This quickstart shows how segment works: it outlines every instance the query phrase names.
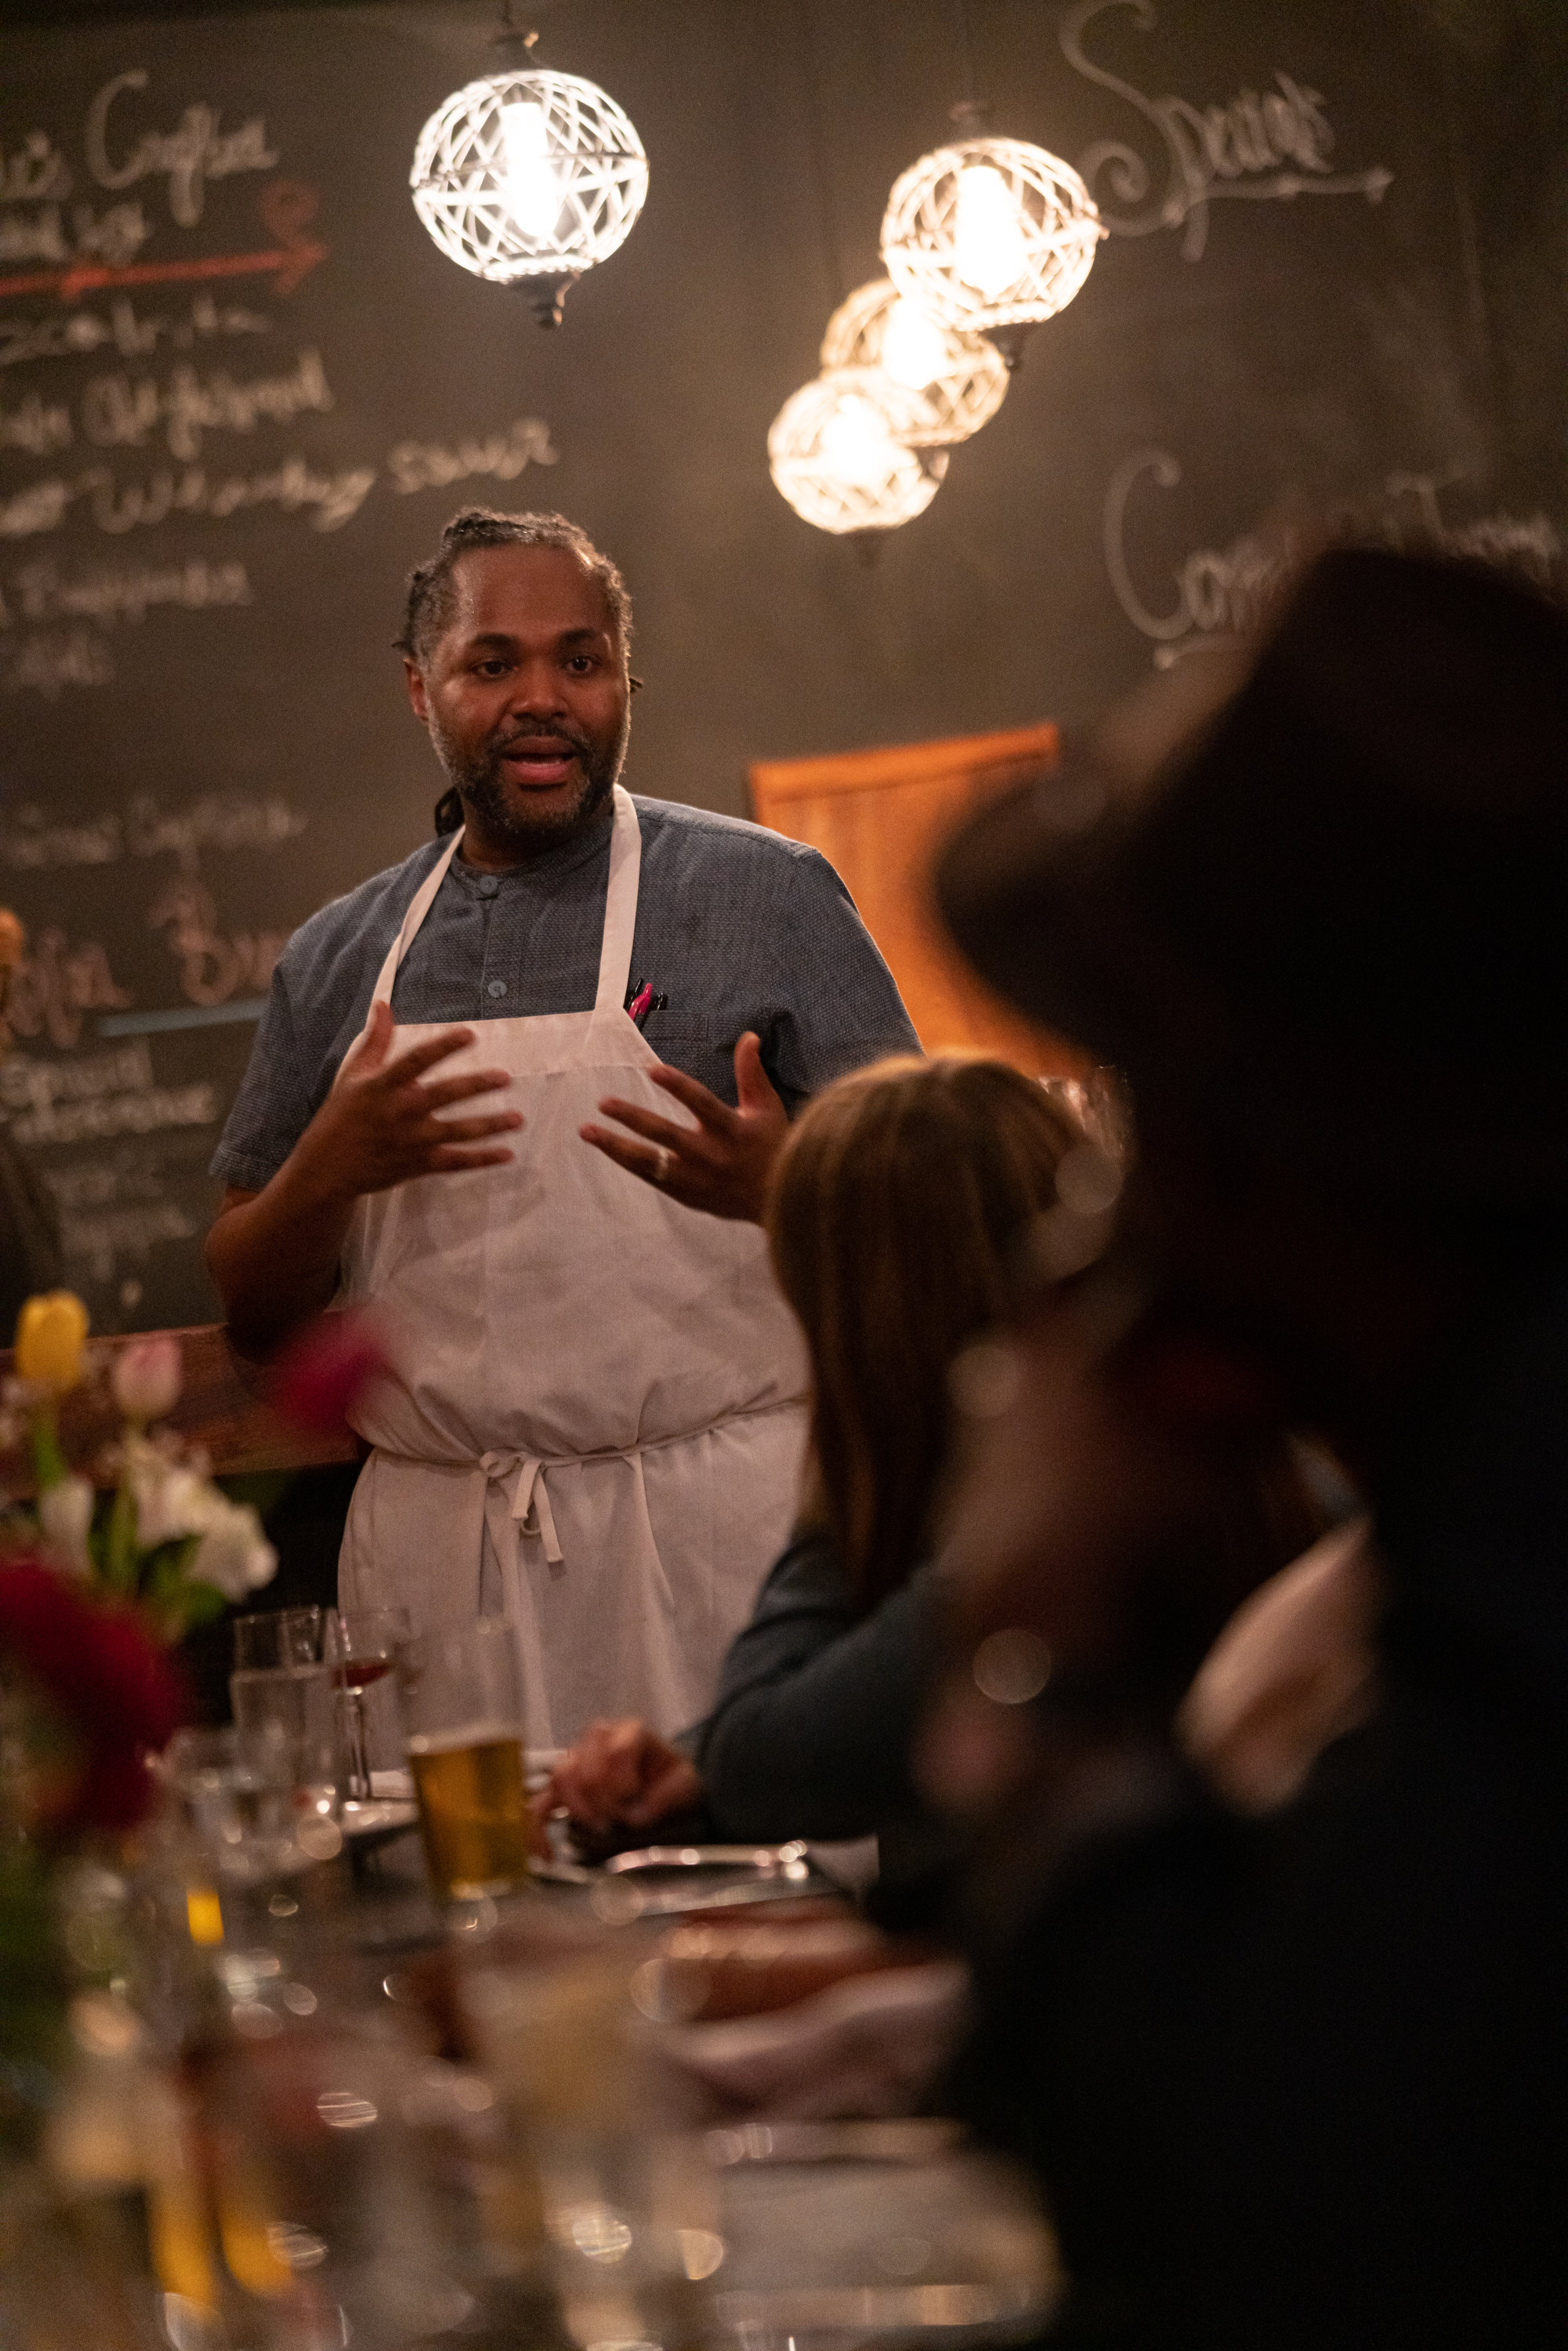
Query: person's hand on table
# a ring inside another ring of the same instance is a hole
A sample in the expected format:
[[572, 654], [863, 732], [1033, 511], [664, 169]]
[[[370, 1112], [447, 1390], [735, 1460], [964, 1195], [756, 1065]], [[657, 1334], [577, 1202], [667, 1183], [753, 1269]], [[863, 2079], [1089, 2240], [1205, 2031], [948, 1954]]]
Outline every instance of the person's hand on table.
[[423, 1176], [498, 1165], [514, 1158], [511, 1149], [491, 1139], [516, 1132], [525, 1122], [517, 1111], [495, 1111], [457, 1118], [436, 1115], [455, 1104], [496, 1092], [510, 1084], [507, 1071], [496, 1068], [425, 1082], [425, 1073], [476, 1040], [473, 1029], [451, 1028], [388, 1061], [394, 1023], [388, 1005], [373, 1004], [364, 1040], [296, 1148], [299, 1176], [343, 1196], [360, 1197]]
[[564, 1810], [574, 1823], [600, 1835], [618, 1825], [643, 1828], [674, 1812], [686, 1809], [702, 1798], [702, 1781], [694, 1762], [637, 1719], [597, 1719], [556, 1766], [541, 1813]]
[[629, 1173], [667, 1193], [684, 1206], [735, 1220], [761, 1221], [771, 1169], [789, 1129], [786, 1109], [763, 1070], [758, 1036], [749, 1030], [737, 1040], [734, 1060], [738, 1106], [733, 1110], [698, 1081], [666, 1065], [649, 1072], [653, 1081], [692, 1114], [696, 1125], [667, 1120], [637, 1104], [612, 1096], [599, 1103], [601, 1113], [631, 1132], [627, 1135], [592, 1123], [580, 1128], [580, 1136]]

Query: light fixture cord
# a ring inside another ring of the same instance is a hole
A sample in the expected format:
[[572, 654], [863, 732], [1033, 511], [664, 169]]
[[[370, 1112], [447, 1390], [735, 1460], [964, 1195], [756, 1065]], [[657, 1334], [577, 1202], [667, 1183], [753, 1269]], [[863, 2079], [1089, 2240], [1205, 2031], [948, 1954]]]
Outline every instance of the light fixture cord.
[[971, 26], [967, 0], [956, 0], [959, 50], [961, 61], [964, 103], [971, 108], [977, 104]]
[[832, 308], [839, 308], [847, 297], [848, 287], [836, 229], [831, 177], [825, 141], [822, 95], [818, 69], [812, 0], [800, 0], [799, 18], [801, 35], [802, 78], [806, 91], [812, 169], [825, 272], [832, 293]]

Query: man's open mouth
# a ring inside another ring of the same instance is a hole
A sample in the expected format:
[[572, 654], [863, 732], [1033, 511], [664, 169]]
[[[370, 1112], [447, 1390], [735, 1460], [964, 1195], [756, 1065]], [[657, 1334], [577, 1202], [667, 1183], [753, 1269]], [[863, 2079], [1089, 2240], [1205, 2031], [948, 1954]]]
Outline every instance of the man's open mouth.
[[519, 781], [548, 786], [564, 781], [580, 758], [576, 747], [562, 738], [538, 737], [512, 742], [501, 747], [499, 756], [508, 772]]

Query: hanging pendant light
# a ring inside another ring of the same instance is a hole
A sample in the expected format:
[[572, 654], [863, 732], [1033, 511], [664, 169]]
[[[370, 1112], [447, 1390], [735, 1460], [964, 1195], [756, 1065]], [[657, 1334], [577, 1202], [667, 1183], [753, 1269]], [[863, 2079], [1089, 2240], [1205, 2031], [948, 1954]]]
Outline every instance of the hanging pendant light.
[[909, 521], [928, 507], [947, 468], [947, 453], [930, 440], [937, 423], [936, 409], [920, 391], [895, 382], [878, 367], [855, 366], [829, 371], [794, 393], [775, 418], [768, 438], [768, 467], [777, 488], [797, 513], [817, 528], [838, 535], [890, 530]]
[[1009, 381], [1006, 364], [995, 346], [983, 336], [964, 334], [937, 323], [884, 277], [862, 287], [851, 294], [830, 319], [821, 352], [824, 371], [858, 366], [877, 367], [896, 383], [922, 393], [934, 413], [930, 423], [922, 421], [908, 438], [911, 447], [953, 446], [969, 438], [998, 412]]
[[1028, 141], [986, 136], [967, 138], [922, 157], [899, 178], [891, 193], [880, 238], [883, 261], [897, 291], [936, 322], [961, 334], [985, 334], [999, 350], [1009, 371], [1018, 365], [1022, 339], [1032, 326], [1060, 312], [1078, 294], [1089, 273], [1103, 228], [1083, 180], [1067, 163]]
[[642, 142], [625, 112], [597, 85], [573, 75], [533, 69], [500, 72], [470, 83], [449, 97], [422, 130], [410, 175], [415, 207], [433, 238], [454, 262], [485, 278], [522, 288], [542, 327], [559, 325], [565, 296], [584, 271], [613, 255], [635, 225], [646, 197], [649, 168]]

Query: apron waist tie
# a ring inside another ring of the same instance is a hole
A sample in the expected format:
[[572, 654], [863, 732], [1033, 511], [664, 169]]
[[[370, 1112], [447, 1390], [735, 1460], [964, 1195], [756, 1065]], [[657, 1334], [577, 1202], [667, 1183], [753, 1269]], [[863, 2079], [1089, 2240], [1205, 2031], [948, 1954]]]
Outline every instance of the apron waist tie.
[[558, 1537], [546, 1479], [547, 1461], [536, 1457], [521, 1458], [512, 1454], [487, 1452], [481, 1457], [480, 1465], [488, 1479], [503, 1482], [516, 1467], [517, 1473], [509, 1512], [520, 1534], [538, 1537], [543, 1544], [545, 1560], [553, 1566], [562, 1563], [563, 1554]]
[[564, 1556], [557, 1532], [548, 1489], [549, 1471], [589, 1462], [622, 1460], [639, 1465], [645, 1454], [685, 1443], [735, 1422], [800, 1410], [806, 1399], [791, 1398], [723, 1414], [701, 1428], [623, 1447], [610, 1447], [586, 1453], [547, 1457], [525, 1456], [514, 1451], [486, 1451], [477, 1464], [490, 1482], [504, 1483], [516, 1473], [509, 1514], [519, 1535], [535, 1536], [542, 1541], [546, 1562], [554, 1567], [562, 1564]]

